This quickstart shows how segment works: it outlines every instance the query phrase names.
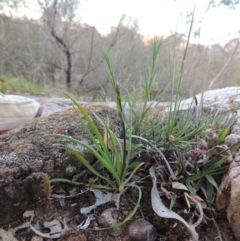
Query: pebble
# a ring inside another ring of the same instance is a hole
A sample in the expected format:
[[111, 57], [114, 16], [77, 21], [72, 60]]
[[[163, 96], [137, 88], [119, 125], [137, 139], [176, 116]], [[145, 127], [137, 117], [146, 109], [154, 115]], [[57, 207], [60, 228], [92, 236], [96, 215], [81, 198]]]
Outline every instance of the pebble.
[[129, 237], [131, 241], [156, 241], [157, 237], [157, 231], [153, 225], [147, 221], [143, 219], [138, 219], [136, 220], [130, 224], [129, 229]]
[[[107, 208], [109, 209], [104, 210], [102, 214], [98, 217], [98, 223], [103, 227], [108, 228], [106, 227], [111, 227], [117, 224], [118, 213], [116, 209], [114, 208]], [[117, 237], [121, 235], [123, 233], [123, 229], [122, 227], [119, 227], [111, 229], [108, 230], [108, 234], [111, 236]]]

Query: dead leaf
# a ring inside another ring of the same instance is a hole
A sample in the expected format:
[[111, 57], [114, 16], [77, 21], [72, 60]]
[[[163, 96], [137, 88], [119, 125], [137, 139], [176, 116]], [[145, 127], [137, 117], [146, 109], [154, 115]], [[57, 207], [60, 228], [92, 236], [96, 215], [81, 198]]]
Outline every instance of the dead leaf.
[[233, 98], [231, 96], [229, 99], [229, 103], [230, 109], [232, 113], [233, 114], [237, 114], [236, 106]]
[[9, 229], [8, 232], [9, 232], [13, 235], [15, 235], [17, 231], [21, 230], [22, 229], [29, 228], [32, 221], [35, 215], [33, 210], [30, 211], [28, 210], [24, 212], [23, 215], [24, 218], [30, 218], [30, 220], [14, 228]]
[[161, 190], [168, 199], [171, 199], [172, 193], [167, 190], [167, 189], [162, 186], [162, 183], [161, 186]]
[[156, 183], [157, 177], [156, 179], [155, 168], [153, 165], [149, 170], [150, 175], [152, 179], [153, 185], [151, 193], [151, 197], [152, 207], [156, 214], [163, 218], [167, 218], [176, 219], [182, 223], [188, 230], [191, 234], [195, 241], [198, 241], [198, 235], [196, 231], [194, 226], [189, 224], [180, 216], [176, 213], [171, 210], [168, 209], [163, 203], [160, 197], [159, 196]]
[[60, 238], [68, 229], [68, 227], [65, 222], [62, 222], [62, 221], [58, 219], [54, 219], [53, 221], [49, 222], [44, 222], [42, 227], [37, 223], [33, 226], [34, 225], [30, 225], [30, 227], [34, 233], [44, 238], [54, 239], [56, 238]]
[[187, 187], [183, 184], [179, 182], [172, 182], [172, 187], [175, 189], [179, 189], [189, 191]]
[[88, 216], [87, 219], [86, 219], [81, 223], [79, 223], [81, 224], [77, 226], [77, 230], [84, 230], [88, 228], [90, 224], [91, 220], [90, 221], [90, 216]]
[[0, 240], [3, 241], [18, 241], [11, 233], [7, 231], [0, 228]]
[[80, 209], [80, 212], [83, 214], [87, 214], [91, 212], [92, 210], [101, 205], [111, 201], [114, 201], [117, 207], [117, 209], [119, 209], [119, 205], [120, 199], [121, 194], [119, 193], [113, 193], [107, 192], [109, 193], [104, 193], [103, 191], [91, 188], [90, 187], [89, 191], [93, 192], [96, 198], [96, 201], [94, 205], [88, 207], [84, 207]]

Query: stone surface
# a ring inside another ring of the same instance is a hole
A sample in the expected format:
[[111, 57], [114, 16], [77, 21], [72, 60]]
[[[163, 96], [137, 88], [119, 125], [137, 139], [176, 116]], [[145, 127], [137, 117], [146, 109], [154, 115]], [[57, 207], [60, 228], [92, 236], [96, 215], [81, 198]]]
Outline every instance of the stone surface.
[[221, 184], [217, 193], [216, 204], [216, 208], [220, 211], [226, 211], [227, 215], [227, 218], [231, 227], [232, 228], [237, 239], [240, 239], [240, 152], [238, 151], [235, 156], [235, 158], [231, 165], [227, 174], [224, 178]]
[[223, 179], [221, 184], [218, 190], [216, 198], [216, 207], [219, 211], [223, 211], [227, 213], [227, 218], [231, 227], [232, 228], [237, 239], [240, 239], [240, 149], [239, 151], [240, 143], [240, 130], [238, 122], [232, 129], [231, 134], [225, 138], [225, 144], [228, 146], [236, 145], [231, 151], [234, 158], [229, 168], [228, 172]]
[[[73, 108], [68, 108], [48, 116], [33, 119], [26, 123], [0, 137], [0, 215], [0, 226], [12, 220], [25, 210], [26, 206], [33, 201], [43, 197], [41, 185], [41, 177], [42, 173], [46, 173], [52, 178], [61, 177], [70, 179], [82, 169], [82, 165], [76, 158], [63, 148], [54, 146], [55, 143], [69, 144], [68, 142], [56, 138], [46, 137], [46, 135], [55, 133], [68, 135], [74, 138], [90, 143], [88, 135], [82, 126]], [[106, 106], [96, 105], [89, 105], [84, 107], [94, 120], [93, 112], [106, 120], [109, 118], [109, 124], [111, 129], [120, 137], [121, 129], [121, 123], [115, 110]], [[85, 158], [91, 162], [94, 158], [90, 153], [78, 146], [77, 149]], [[100, 123], [95, 120], [95, 122], [102, 134], [105, 130]]]
[[[214, 109], [217, 109], [222, 112], [230, 109], [230, 104], [233, 99], [236, 106], [240, 105], [240, 87], [227, 87], [227, 88], [205, 91], [203, 97], [201, 93], [196, 95], [196, 98], [200, 107], [202, 103], [205, 110], [210, 111]], [[63, 109], [71, 106], [71, 100], [66, 98], [62, 98], [54, 97], [54, 98], [38, 96], [31, 96], [27, 95], [26, 97], [31, 98], [35, 100], [40, 103], [43, 108], [42, 116], [46, 116]], [[151, 101], [153, 102], [148, 102], [147, 106], [154, 111], [154, 116], [159, 115], [164, 115], [170, 110], [171, 102], [163, 102]], [[193, 98], [189, 98], [180, 102], [180, 106], [182, 110], [187, 110], [195, 107], [195, 103]], [[100, 102], [94, 104], [99, 104], [111, 107], [116, 109], [116, 102]], [[129, 105], [123, 102], [123, 109], [127, 117], [129, 114]], [[85, 101], [79, 101], [80, 104], [84, 106], [89, 103]], [[137, 110], [141, 104], [138, 104], [136, 107]]]
[[138, 219], [136, 220], [130, 224], [129, 229], [129, 237], [131, 241], [155, 241], [157, 238], [157, 231], [153, 225], [147, 221], [143, 219]]
[[[118, 222], [118, 211], [114, 208], [109, 208], [105, 210], [104, 210], [100, 216], [98, 218], [98, 222], [100, 226], [106, 228], [111, 227], [117, 224]], [[109, 229], [108, 231], [109, 235], [116, 237], [120, 236], [123, 232], [123, 228], [121, 227], [115, 227], [117, 228]]]
[[[200, 103], [203, 102], [203, 106], [206, 107], [218, 109], [220, 108], [222, 109], [229, 110], [229, 108], [230, 100], [234, 100], [235, 104], [238, 105], [240, 104], [240, 87], [226, 87], [228, 88], [217, 89], [206, 91], [204, 92], [202, 97], [202, 93], [196, 95], [196, 98], [198, 102], [198, 104], [202, 104]], [[184, 101], [181, 102], [184, 106], [184, 108], [188, 109], [191, 105], [193, 101], [193, 98], [189, 98]]]
[[0, 93], [0, 134], [1, 134], [8, 130], [15, 128], [20, 125], [37, 116], [40, 116], [42, 112], [42, 108], [40, 107], [40, 103], [35, 100], [21, 96], [15, 95], [4, 95]]

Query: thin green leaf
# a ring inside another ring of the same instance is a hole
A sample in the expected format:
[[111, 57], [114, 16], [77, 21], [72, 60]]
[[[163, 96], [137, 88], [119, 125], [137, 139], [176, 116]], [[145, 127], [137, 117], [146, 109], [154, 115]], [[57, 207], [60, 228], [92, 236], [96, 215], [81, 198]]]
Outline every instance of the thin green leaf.
[[137, 189], [138, 191], [138, 200], [136, 204], [133, 209], [123, 221], [117, 224], [107, 228], [98, 228], [93, 230], [97, 230], [100, 231], [103, 230], [107, 230], [113, 228], [119, 227], [126, 223], [127, 221], [131, 220], [132, 216], [133, 217], [140, 205], [140, 203], [142, 196], [142, 191], [140, 187], [134, 183], [130, 183], [126, 185], [129, 187], [132, 187]]
[[[107, 178], [101, 175], [98, 171], [93, 168], [85, 158], [74, 149], [66, 145], [60, 145], [63, 147], [68, 150], [82, 162], [84, 166], [88, 168], [91, 172], [100, 178], [104, 180], [110, 184], [112, 186], [117, 186]], [[111, 170], [107, 170], [118, 180], [118, 178], [114, 170], [110, 168], [109, 167], [108, 163], [104, 163], [106, 169], [110, 169]]]
[[205, 178], [203, 177], [199, 178], [201, 179], [196, 179], [198, 180], [196, 186], [195, 184], [195, 188], [196, 192], [195, 190], [196, 193], [200, 188], [201, 190], [201, 188], [204, 184], [204, 182]]
[[222, 158], [218, 160], [214, 159], [205, 164], [202, 170], [203, 172], [208, 170], [212, 170], [217, 168], [221, 166], [228, 158], [228, 156], [223, 156]]
[[207, 197], [208, 203], [211, 203], [213, 199], [214, 193], [213, 187], [212, 183], [208, 182], [207, 183]]
[[196, 192], [192, 186], [189, 182], [187, 182], [185, 183], [187, 188], [188, 188], [190, 195], [192, 196], [196, 194]]
[[[111, 156], [109, 155], [106, 156], [106, 155], [103, 156], [98, 153], [99, 152], [95, 150], [92, 145], [87, 144], [84, 142], [80, 141], [68, 136], [56, 134], [48, 135], [48, 136], [53, 137], [55, 137], [68, 140], [72, 143], [76, 144], [85, 148], [91, 152], [89, 153], [92, 153], [102, 165], [104, 167], [111, 173], [115, 176], [116, 174], [114, 167], [111, 160]], [[69, 146], [61, 144], [53, 144], [56, 146], [61, 146], [65, 147], [70, 148]], [[77, 153], [79, 154], [78, 151]], [[98, 143], [97, 145], [99, 145]]]
[[51, 183], [60, 182], [68, 183], [76, 185], [81, 185], [85, 186], [86, 184], [87, 183], [82, 183], [74, 181], [68, 180], [69, 179], [59, 178], [55, 178], [50, 180]]
[[218, 191], [218, 186], [216, 182], [212, 176], [211, 175], [207, 175], [205, 176], [208, 182], [211, 183], [212, 187], [213, 185]]
[[104, 120], [103, 121], [100, 117], [96, 116], [96, 117], [102, 124], [106, 129], [108, 133], [108, 135], [110, 139], [110, 144], [113, 149], [113, 153], [114, 157], [116, 160], [116, 164], [115, 169], [119, 177], [121, 177], [121, 175], [123, 167], [123, 155], [124, 155], [121, 144], [119, 142], [118, 138], [116, 136], [110, 129]]
[[[69, 96], [68, 96], [73, 102], [78, 109], [83, 115], [85, 119], [86, 119], [90, 127], [94, 132], [96, 135], [96, 136], [100, 143], [102, 148], [103, 148], [104, 153], [108, 153], [108, 151], [106, 145], [103, 144], [105, 144], [104, 141], [102, 134], [100, 133], [97, 127], [90, 116], [88, 114], [86, 111], [79, 103]], [[84, 127], [84, 128], [88, 133], [91, 137], [92, 135], [90, 131], [89, 132], [89, 127], [87, 127], [81, 119], [82, 118], [79, 118], [82, 123], [83, 123]]]
[[176, 202], [177, 196], [174, 192], [173, 194], [172, 192], [171, 199], [169, 210], [173, 210], [172, 209], [174, 206]]
[[232, 127], [232, 123], [231, 125], [228, 125], [224, 130], [223, 128], [223, 132], [222, 130], [220, 134], [219, 133], [219, 137], [217, 143], [218, 144], [222, 144], [224, 141], [226, 137], [229, 133]]
[[203, 177], [205, 177], [207, 175], [217, 175], [225, 173], [227, 171], [228, 167], [223, 167], [221, 168], [217, 169], [219, 170], [208, 170], [192, 176], [187, 178], [187, 180], [185, 181], [189, 182], [193, 182], [202, 178]]

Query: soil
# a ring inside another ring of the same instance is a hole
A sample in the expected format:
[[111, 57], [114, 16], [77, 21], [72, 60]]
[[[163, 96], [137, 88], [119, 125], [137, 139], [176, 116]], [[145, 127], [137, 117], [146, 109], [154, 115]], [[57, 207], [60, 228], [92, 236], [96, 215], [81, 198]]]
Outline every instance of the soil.
[[[192, 240], [188, 232], [184, 226], [176, 220], [168, 219], [162, 219], [154, 213], [151, 207], [150, 190], [149, 188], [143, 188], [143, 197], [141, 203], [141, 207], [130, 221], [123, 225], [123, 233], [117, 237], [113, 237], [109, 231], [94, 231], [90, 228], [99, 227], [98, 223], [96, 219], [91, 222], [89, 229], [77, 231], [76, 228], [87, 216], [80, 213], [80, 207], [92, 205], [94, 202], [94, 195], [89, 190], [78, 196], [64, 199], [64, 205], [57, 198], [44, 199], [31, 203], [27, 206], [26, 210], [34, 210], [35, 215], [33, 223], [51, 221], [55, 219], [64, 218], [69, 229], [67, 232], [63, 233], [61, 237], [57, 240], [61, 241], [66, 240], [71, 241], [75, 240], [104, 241], [113, 241], [117, 240], [122, 241], [131, 241], [128, 234], [128, 227], [135, 219], [143, 218], [151, 223], [157, 229], [157, 237], [156, 241], [165, 241]], [[220, 231], [222, 240], [229, 241], [235, 241], [233, 233], [226, 219], [224, 214], [215, 213], [215, 219], [217, 226], [211, 221], [207, 220], [198, 227], [197, 231], [199, 234], [199, 240], [204, 241], [210, 241], [217, 240], [219, 235], [218, 230]], [[122, 221], [126, 216], [134, 207], [137, 197], [133, 190], [129, 190], [122, 195], [120, 208], [116, 211], [118, 215], [118, 222]], [[15, 237], [19, 240], [31, 241], [35, 233], [30, 228], [18, 229]], [[52, 194], [64, 193], [67, 197], [69, 191], [73, 189], [73, 185], [61, 184], [54, 185]], [[27, 219], [22, 217], [22, 212], [15, 220], [1, 227], [6, 230], [17, 227], [27, 221]], [[96, 218], [100, 216], [103, 211], [109, 208], [116, 208], [114, 204], [110, 202], [97, 208], [91, 212]], [[76, 193], [81, 193], [84, 189], [76, 186]], [[168, 206], [167, 200], [163, 199]], [[52, 240], [50, 239], [42, 239], [45, 240]]]

